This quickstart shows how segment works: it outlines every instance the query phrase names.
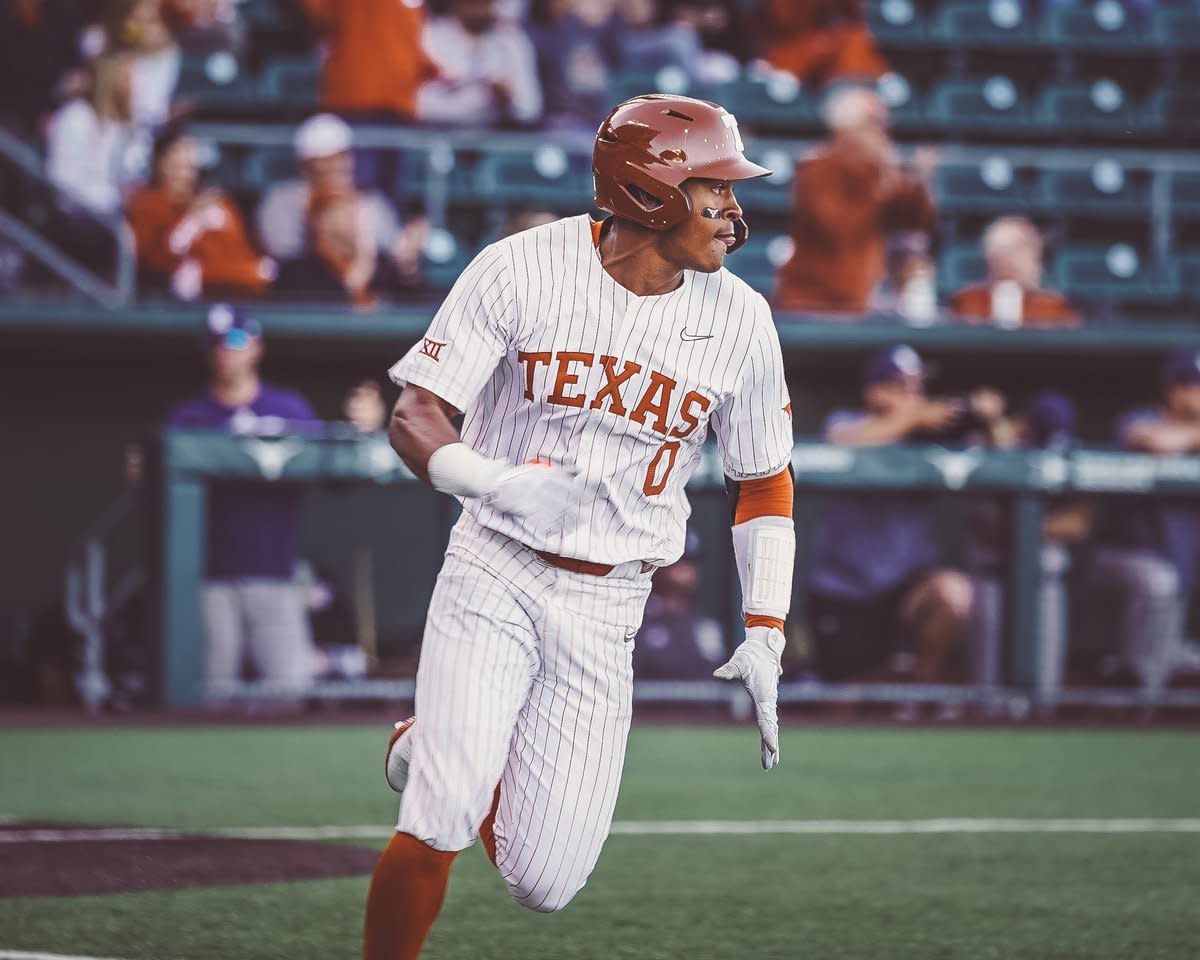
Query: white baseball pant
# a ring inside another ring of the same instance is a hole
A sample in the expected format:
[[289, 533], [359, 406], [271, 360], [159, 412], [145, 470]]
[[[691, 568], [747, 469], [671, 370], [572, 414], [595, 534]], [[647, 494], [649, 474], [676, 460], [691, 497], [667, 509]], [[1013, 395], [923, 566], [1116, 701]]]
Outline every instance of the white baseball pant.
[[586, 882], [610, 829], [621, 776], [632, 709], [632, 650], [651, 582], [639, 563], [623, 564], [605, 578], [550, 567], [523, 545], [486, 529], [464, 514], [453, 532], [429, 608], [417, 677], [413, 754], [397, 827], [440, 850], [462, 850], [473, 842], [500, 783], [500, 799], [495, 821], [496, 863], [513, 899], [531, 909], [547, 913], [564, 907]]

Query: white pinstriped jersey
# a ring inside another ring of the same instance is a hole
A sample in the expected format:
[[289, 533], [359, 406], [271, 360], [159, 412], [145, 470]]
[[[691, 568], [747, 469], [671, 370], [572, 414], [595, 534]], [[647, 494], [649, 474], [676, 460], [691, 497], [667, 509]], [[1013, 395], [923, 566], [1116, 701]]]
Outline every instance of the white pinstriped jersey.
[[793, 443], [790, 410], [778, 338], [766, 300], [725, 269], [712, 274], [684, 271], [682, 285], [667, 294], [639, 297], [621, 286], [603, 269], [587, 214], [526, 230], [486, 247], [460, 276], [423, 337], [388, 373], [395, 383], [423, 386], [463, 412], [462, 441], [482, 455], [518, 464], [539, 458], [574, 468], [585, 480], [588, 494], [580, 525], [551, 537], [474, 499], [463, 503], [480, 524], [536, 549], [599, 563], [674, 562], [682, 552], [689, 507], [684, 491], [711, 428], [727, 475], [739, 480], [776, 474], [788, 466]]

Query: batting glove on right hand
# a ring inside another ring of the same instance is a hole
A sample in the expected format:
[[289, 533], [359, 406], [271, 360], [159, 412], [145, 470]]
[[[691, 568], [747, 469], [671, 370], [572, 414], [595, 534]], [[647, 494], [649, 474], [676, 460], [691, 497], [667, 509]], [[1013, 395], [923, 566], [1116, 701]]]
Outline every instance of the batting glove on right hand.
[[484, 501], [500, 512], [519, 519], [540, 532], [554, 535], [577, 525], [583, 502], [584, 485], [580, 477], [568, 469], [546, 463], [529, 463], [503, 470], [499, 475], [491, 492], [484, 496]]
[[714, 677], [721, 679], [738, 679], [743, 683], [754, 704], [756, 720], [760, 731], [763, 769], [769, 770], [780, 761], [779, 732], [777, 713], [777, 698], [778, 680], [782, 673], [781, 658], [785, 643], [784, 633], [773, 627], [757, 626], [746, 629], [746, 638], [737, 648], [729, 661], [714, 671]]

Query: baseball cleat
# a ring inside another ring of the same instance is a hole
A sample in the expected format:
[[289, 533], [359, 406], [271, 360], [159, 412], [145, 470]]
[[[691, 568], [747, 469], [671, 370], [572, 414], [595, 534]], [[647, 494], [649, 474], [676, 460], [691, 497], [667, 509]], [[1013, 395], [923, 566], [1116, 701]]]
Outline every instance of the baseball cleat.
[[400, 794], [406, 786], [413, 749], [413, 739], [403, 735], [411, 729], [416, 717], [411, 717], [406, 720], [397, 722], [388, 744], [385, 766], [385, 777], [390, 788]]

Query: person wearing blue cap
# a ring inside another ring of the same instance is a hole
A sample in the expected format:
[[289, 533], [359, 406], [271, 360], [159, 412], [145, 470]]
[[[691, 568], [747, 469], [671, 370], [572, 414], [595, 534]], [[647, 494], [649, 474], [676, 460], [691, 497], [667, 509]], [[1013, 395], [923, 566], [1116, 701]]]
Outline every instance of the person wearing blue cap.
[[[249, 656], [263, 682], [295, 690], [311, 682], [315, 659], [302, 591], [292, 576], [299, 558], [302, 491], [298, 487], [259, 483], [217, 482], [210, 487], [202, 608], [206, 635], [206, 678], [209, 697], [218, 698], [240, 679], [243, 659]], [[258, 373], [263, 351], [261, 325], [243, 308], [217, 304], [208, 310], [204, 331], [209, 378], [206, 390], [176, 407], [167, 420], [170, 427], [225, 430], [243, 434], [276, 434], [311, 427], [318, 417], [301, 394], [263, 383]]]
[[[1200, 508], [1194, 502], [1140, 497], [1114, 505], [1100, 534], [1101, 547], [1094, 558], [1092, 583], [1098, 589], [1121, 596], [1122, 608], [1120, 623], [1120, 652], [1116, 672], [1131, 672], [1146, 693], [1161, 692], [1176, 672], [1200, 672], [1200, 650], [1183, 640], [1187, 598], [1195, 583], [1200, 541]], [[1169, 356], [1161, 369], [1162, 401], [1161, 407], [1137, 410], [1122, 416], [1117, 425], [1118, 441], [1124, 449], [1147, 454], [1168, 456], [1200, 453], [1200, 351], [1179, 351]]]
[[[890, 670], [926, 683], [945, 679], [948, 659], [960, 645], [972, 604], [972, 584], [964, 573], [939, 566], [931, 495], [915, 493], [864, 496], [851, 493], [825, 496], [818, 524], [807, 607], [821, 678], [831, 682], [880, 678]], [[835, 412], [827, 421], [825, 433], [829, 443], [854, 447], [899, 443], [958, 442], [972, 429], [995, 435], [1004, 429], [1003, 399], [990, 391], [980, 391], [968, 398], [930, 398], [924, 391], [929, 369], [913, 348], [901, 344], [877, 352], [867, 360], [863, 377], [864, 410]]]

